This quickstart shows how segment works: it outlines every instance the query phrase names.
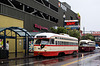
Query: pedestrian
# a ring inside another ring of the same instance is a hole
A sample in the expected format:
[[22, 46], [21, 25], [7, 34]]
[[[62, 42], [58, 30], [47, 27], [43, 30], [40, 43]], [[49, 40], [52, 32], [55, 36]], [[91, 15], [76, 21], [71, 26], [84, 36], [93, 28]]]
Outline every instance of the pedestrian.
[[9, 41], [7, 41], [6, 45], [7, 55], [7, 59], [9, 56]]

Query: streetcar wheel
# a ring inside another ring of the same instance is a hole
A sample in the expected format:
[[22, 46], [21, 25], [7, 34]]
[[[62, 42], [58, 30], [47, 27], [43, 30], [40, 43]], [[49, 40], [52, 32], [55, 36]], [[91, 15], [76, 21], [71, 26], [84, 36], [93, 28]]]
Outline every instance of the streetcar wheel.
[[77, 52], [75, 51], [74, 50], [73, 55], [77, 55]]
[[60, 57], [65, 55], [65, 53], [61, 52], [63, 53], [59, 53], [58, 56]]

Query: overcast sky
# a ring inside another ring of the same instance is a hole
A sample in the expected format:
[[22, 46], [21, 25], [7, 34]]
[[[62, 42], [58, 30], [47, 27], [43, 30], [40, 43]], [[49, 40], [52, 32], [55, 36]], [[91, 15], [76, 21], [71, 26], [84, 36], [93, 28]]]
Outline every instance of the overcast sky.
[[59, 0], [59, 1], [68, 3], [71, 7], [71, 10], [75, 12], [75, 13], [79, 13], [81, 17], [81, 29], [82, 31], [84, 26], [85, 28], [85, 30], [88, 31], [100, 31], [100, 0]]

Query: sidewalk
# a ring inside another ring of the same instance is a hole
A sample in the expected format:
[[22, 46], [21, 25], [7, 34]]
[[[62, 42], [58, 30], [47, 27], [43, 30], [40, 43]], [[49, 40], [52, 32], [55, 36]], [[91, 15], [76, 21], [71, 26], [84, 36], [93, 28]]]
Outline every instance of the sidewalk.
[[0, 61], [4, 60], [8, 60], [21, 59], [34, 57], [33, 54], [34, 53], [28, 53], [30, 54], [25, 56], [25, 54], [23, 53], [17, 53], [17, 57], [15, 57], [15, 53], [9, 53], [9, 58], [5, 59], [0, 59]]

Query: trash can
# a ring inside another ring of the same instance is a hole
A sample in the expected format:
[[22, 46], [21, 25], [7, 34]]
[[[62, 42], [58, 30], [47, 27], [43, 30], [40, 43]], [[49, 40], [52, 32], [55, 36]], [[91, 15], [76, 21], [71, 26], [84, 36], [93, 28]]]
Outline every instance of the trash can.
[[7, 54], [8, 56], [7, 51], [8, 50], [1, 49], [0, 50], [0, 59], [4, 59], [8, 58]]

